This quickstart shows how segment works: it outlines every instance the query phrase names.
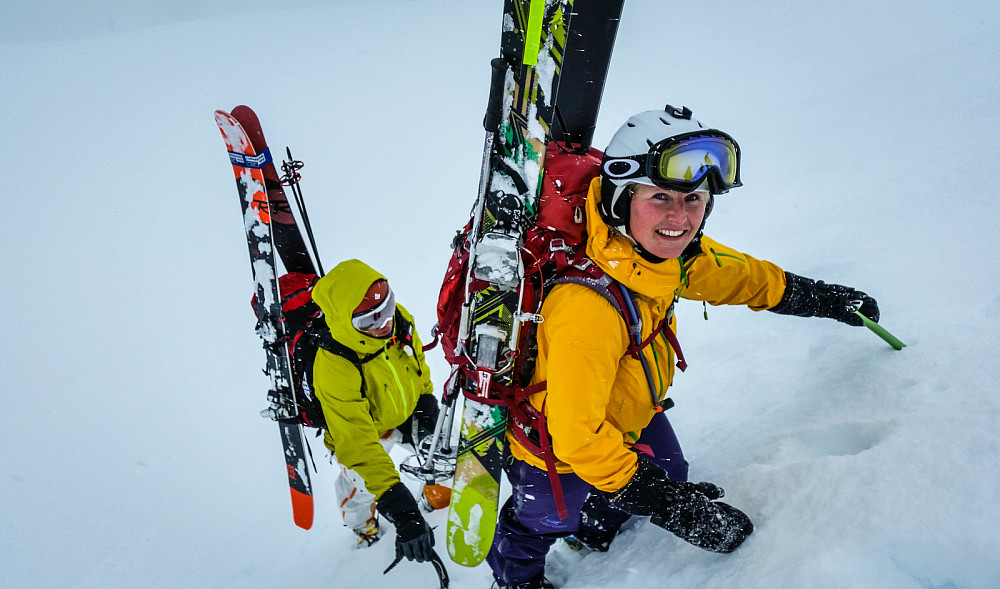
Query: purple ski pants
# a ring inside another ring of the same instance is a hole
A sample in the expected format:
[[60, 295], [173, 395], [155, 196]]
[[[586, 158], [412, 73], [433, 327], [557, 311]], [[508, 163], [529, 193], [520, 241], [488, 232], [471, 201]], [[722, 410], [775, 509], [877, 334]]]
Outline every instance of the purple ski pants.
[[[512, 486], [512, 494], [500, 511], [495, 536], [487, 560], [497, 580], [506, 585], [528, 582], [544, 575], [544, 563], [547, 552], [557, 539], [576, 533], [579, 527], [583, 508], [588, 503], [587, 520], [609, 531], [611, 538], [630, 516], [612, 507], [606, 502], [586, 502], [592, 487], [573, 473], [559, 474], [568, 517], [562, 521], [558, 518], [554, 494], [546, 471], [516, 459], [506, 454], [503, 467]], [[651, 450], [653, 455], [648, 457], [664, 469], [672, 480], [687, 481], [688, 466], [669, 421], [663, 413], [658, 413], [642, 432], [635, 449]]]

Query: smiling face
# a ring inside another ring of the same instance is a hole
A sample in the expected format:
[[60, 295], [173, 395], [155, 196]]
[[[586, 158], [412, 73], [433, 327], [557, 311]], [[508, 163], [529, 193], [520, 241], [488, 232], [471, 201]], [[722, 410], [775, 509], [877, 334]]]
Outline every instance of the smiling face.
[[632, 237], [648, 252], [654, 256], [665, 259], [679, 257], [695, 237], [704, 220], [706, 207], [711, 196], [708, 191], [680, 192], [647, 185], [635, 185], [631, 201], [629, 231]]

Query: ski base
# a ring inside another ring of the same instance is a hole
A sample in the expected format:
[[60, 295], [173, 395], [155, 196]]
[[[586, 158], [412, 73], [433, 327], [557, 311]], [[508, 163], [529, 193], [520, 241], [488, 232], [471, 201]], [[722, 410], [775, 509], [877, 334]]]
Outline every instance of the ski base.
[[493, 541], [498, 513], [499, 491], [506, 420], [506, 410], [502, 407], [490, 405], [466, 399], [463, 412], [462, 431], [458, 453], [447, 527], [449, 555], [456, 564], [469, 567], [478, 566], [485, 558]]

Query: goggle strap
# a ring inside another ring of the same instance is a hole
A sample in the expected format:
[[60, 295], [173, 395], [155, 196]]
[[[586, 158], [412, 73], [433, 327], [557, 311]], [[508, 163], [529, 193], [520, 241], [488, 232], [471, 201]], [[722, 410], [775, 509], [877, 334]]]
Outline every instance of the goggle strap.
[[[389, 289], [386, 296], [380, 304], [366, 311], [353, 315], [351, 321], [353, 326], [360, 331], [376, 331], [383, 328], [393, 318], [395, 311], [394, 293]], [[388, 314], [385, 318], [379, 321], [380, 316], [387, 311], [391, 307], [393, 312]], [[377, 321], [380, 325], [374, 325]]]

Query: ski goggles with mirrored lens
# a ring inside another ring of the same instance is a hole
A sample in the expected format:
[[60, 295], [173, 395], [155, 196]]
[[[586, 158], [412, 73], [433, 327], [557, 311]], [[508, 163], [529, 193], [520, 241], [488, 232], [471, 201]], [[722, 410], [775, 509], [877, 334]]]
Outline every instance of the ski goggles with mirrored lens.
[[382, 302], [371, 309], [357, 313], [352, 315], [351, 323], [356, 330], [367, 333], [380, 331], [393, 320], [396, 307], [393, 293], [391, 289], [387, 289], [387, 294]]
[[657, 186], [668, 189], [683, 191], [693, 191], [707, 176], [711, 193], [718, 194], [742, 185], [739, 177], [740, 151], [737, 143], [727, 134], [717, 131], [691, 133], [666, 139], [652, 146], [647, 154], [606, 159], [603, 164], [603, 171], [612, 181], [623, 181], [647, 179]]

